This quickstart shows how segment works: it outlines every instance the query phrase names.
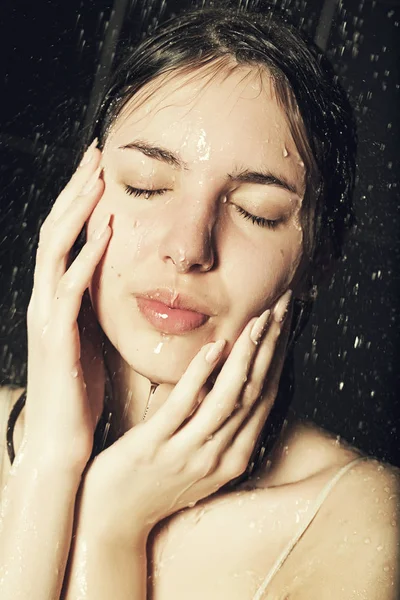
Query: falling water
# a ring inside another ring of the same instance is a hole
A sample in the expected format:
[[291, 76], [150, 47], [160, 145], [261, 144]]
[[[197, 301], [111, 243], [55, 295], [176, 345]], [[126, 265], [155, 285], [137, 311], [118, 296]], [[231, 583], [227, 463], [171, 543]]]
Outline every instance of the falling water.
[[[359, 125], [360, 148], [358, 160], [360, 167], [355, 196], [358, 224], [351, 238], [343, 261], [329, 287], [321, 290], [314, 314], [296, 350], [297, 380], [294, 407], [299, 415], [311, 419], [364, 448], [394, 462], [398, 461], [399, 423], [397, 348], [399, 341], [398, 284], [400, 263], [398, 193], [399, 86], [396, 63], [399, 35], [400, 7], [395, 1], [323, 2], [303, 0], [275, 1], [270, 4], [281, 8], [309, 35], [323, 45], [351, 99]], [[2, 344], [0, 359], [2, 383], [24, 384], [26, 380], [26, 312], [33, 280], [33, 271], [39, 228], [57, 194], [69, 178], [77, 152], [79, 138], [96, 104], [96, 95], [111, 71], [113, 55], [119, 50], [118, 40], [140, 36], [176, 11], [176, 3], [158, 0], [122, 2], [103, 0], [87, 7], [79, 0], [71, 0], [66, 11], [57, 11], [57, 3], [39, 2], [3, 8], [2, 33], [6, 54], [13, 49], [12, 60], [7, 61], [7, 77], [3, 92], [0, 175], [1, 179], [0, 254], [1, 308], [0, 329]], [[245, 1], [242, 5], [261, 6], [261, 1]], [[210, 6], [212, 2], [198, 0], [197, 6]], [[24, 30], [24, 35], [15, 37], [14, 32]], [[192, 3], [187, 0], [180, 3], [183, 7]]]

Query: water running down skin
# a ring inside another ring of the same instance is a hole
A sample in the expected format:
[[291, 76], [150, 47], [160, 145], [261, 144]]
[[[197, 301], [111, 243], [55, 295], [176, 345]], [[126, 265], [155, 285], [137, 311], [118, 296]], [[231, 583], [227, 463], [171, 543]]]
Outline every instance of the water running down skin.
[[[7, 600], [16, 596], [37, 600], [58, 598], [68, 550], [70, 558], [62, 598], [160, 600], [209, 598], [252, 599], [255, 587], [277, 557], [278, 549], [292, 536], [317, 495], [336, 470], [357, 456], [357, 452], [338, 443], [327, 434], [291, 419], [263, 472], [233, 493], [214, 493], [246, 468], [256, 438], [275, 400], [291, 314], [289, 288], [298, 293], [304, 239], [301, 216], [306, 172], [267, 72], [263, 80], [249, 68], [220, 72], [221, 78], [196, 77], [151, 85], [153, 101], [139, 107], [131, 104], [116, 120], [102, 152], [95, 149], [56, 203], [42, 232], [29, 319], [30, 343], [28, 399], [25, 416], [25, 438], [8, 482], [1, 545], [3, 570], [0, 589]], [[319, 514], [317, 527], [309, 532], [269, 590], [273, 598], [288, 594], [297, 600], [319, 599], [323, 588], [336, 600], [369, 593], [369, 599], [389, 599], [395, 579], [396, 530], [391, 521], [398, 508], [397, 480], [391, 469], [372, 461], [351, 471]], [[106, 337], [105, 360], [113, 377], [113, 409], [121, 426], [119, 437], [86, 468], [96, 420], [100, 413], [103, 376], [97, 350], [83, 347], [81, 360], [76, 336], [77, 300], [89, 284], [94, 309]], [[154, 353], [163, 331], [163, 319], [151, 322], [151, 306], [141, 312], [136, 299], [152, 296], [161, 289], [173, 297], [184, 290], [207, 320], [195, 329], [183, 319], [186, 334], [171, 336], [167, 353]], [[79, 289], [58, 285], [67, 252], [86, 221], [88, 244], [74, 265]], [[59, 316], [60, 306], [69, 308], [69, 328], [41, 327], [50, 314]], [[183, 161], [180, 170], [153, 156], [159, 145]], [[261, 180], [244, 179], [266, 165], [271, 172]], [[170, 191], [166, 195], [134, 194], [141, 189]], [[46, 540], [32, 558], [38, 539]], [[211, 390], [206, 383], [218, 372]], [[86, 388], [81, 366], [91, 385]], [[160, 382], [152, 394], [150, 382]]]

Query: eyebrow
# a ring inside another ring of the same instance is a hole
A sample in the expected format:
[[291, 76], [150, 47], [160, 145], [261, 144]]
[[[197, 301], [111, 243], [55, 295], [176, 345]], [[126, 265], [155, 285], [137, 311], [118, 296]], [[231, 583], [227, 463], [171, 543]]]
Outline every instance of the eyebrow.
[[[274, 185], [293, 193], [301, 196], [300, 192], [295, 185], [280, 174], [279, 175], [268, 172], [251, 171], [245, 169], [232, 174], [228, 174], [228, 178], [233, 182], [267, 185]], [[119, 149], [130, 149], [139, 151], [150, 158], [163, 162], [175, 168], [182, 170], [189, 170], [188, 164], [184, 161], [175, 153], [165, 148], [159, 147], [142, 140], [138, 140], [119, 147]]]
[[229, 179], [235, 182], [248, 183], [266, 185], [275, 185], [300, 196], [300, 194], [296, 187], [285, 178], [280, 175], [279, 176], [275, 175], [270, 172], [260, 172], [244, 170], [243, 171], [233, 174], [228, 175]]
[[189, 170], [188, 164], [181, 159], [178, 155], [164, 148], [158, 147], [142, 140], [138, 140], [119, 147], [119, 149], [130, 149], [137, 150], [149, 157], [165, 163], [176, 168], [183, 170]]

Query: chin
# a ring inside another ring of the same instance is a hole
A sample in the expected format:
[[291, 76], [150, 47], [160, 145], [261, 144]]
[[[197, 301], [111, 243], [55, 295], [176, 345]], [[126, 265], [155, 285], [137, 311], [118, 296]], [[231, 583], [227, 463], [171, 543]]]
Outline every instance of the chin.
[[176, 385], [184, 373], [190, 362], [191, 357], [187, 358], [179, 357], [171, 353], [169, 356], [162, 356], [151, 353], [142, 352], [140, 358], [134, 359], [130, 364], [135, 371], [146, 378], [153, 383]]
[[187, 344], [182, 344], [180, 339], [165, 341], [161, 339], [155, 343], [145, 339], [140, 345], [133, 349], [121, 344], [117, 351], [125, 362], [133, 370], [153, 383], [161, 383], [174, 385], [179, 381], [193, 358], [201, 347], [196, 347], [191, 349], [187, 348]]

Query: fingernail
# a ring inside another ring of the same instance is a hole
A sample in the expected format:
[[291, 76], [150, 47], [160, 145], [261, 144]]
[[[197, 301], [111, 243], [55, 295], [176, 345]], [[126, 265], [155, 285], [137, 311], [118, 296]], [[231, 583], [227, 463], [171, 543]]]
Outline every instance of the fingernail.
[[261, 314], [256, 321], [253, 326], [250, 333], [250, 339], [257, 345], [262, 336], [269, 321], [270, 313], [271, 311], [268, 309]]
[[211, 364], [215, 363], [220, 357], [226, 344], [226, 340], [217, 340], [213, 345], [208, 351], [205, 357], [206, 362], [210, 363]]
[[274, 319], [277, 323], [281, 323], [286, 315], [292, 295], [292, 290], [287, 290], [285, 294], [280, 298], [274, 309], [273, 315]]
[[110, 219], [111, 214], [108, 214], [101, 220], [97, 228], [93, 231], [92, 237], [95, 241], [96, 240], [100, 239], [105, 232], [108, 226]]
[[89, 179], [81, 191], [80, 195], [85, 195], [90, 193], [93, 189], [99, 177], [102, 167], [98, 167], [91, 177]]
[[98, 138], [96, 137], [89, 146], [85, 152], [83, 156], [79, 166], [81, 167], [86, 165], [93, 159], [94, 155], [94, 148], [97, 146], [98, 142]]

